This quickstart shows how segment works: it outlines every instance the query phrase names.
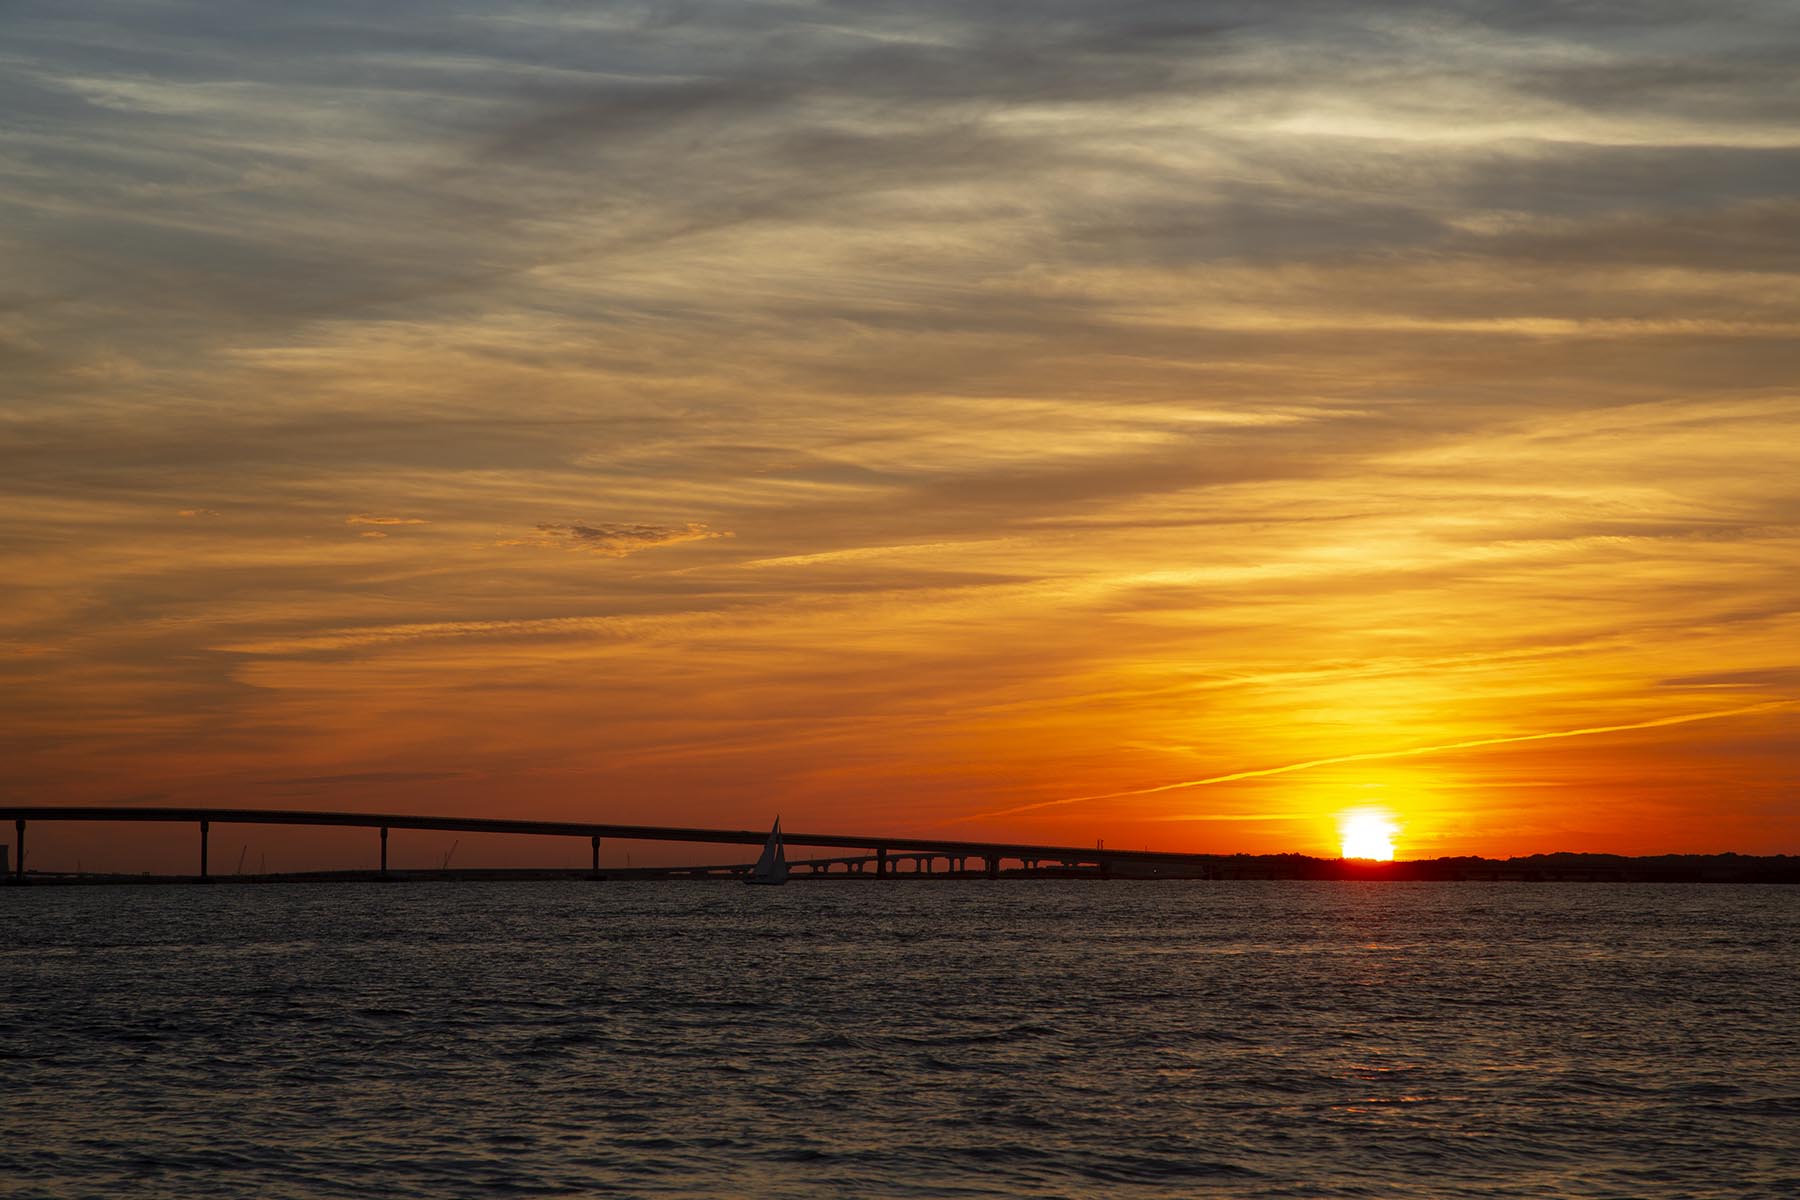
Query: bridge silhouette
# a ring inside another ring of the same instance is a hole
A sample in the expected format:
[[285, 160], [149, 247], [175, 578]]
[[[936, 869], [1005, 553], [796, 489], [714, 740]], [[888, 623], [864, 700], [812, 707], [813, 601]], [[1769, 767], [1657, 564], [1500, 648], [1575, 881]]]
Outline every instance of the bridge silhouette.
[[[213, 824], [358, 827], [379, 830], [379, 873], [388, 875], [388, 842], [391, 829], [589, 839], [592, 875], [599, 877], [601, 840], [614, 840], [761, 846], [768, 831], [354, 812], [191, 807], [96, 806], [0, 806], [0, 822], [15, 822], [13, 883], [25, 883], [27, 825], [50, 821], [184, 823], [198, 826], [198, 879], [209, 879], [208, 842]], [[806, 870], [793, 876], [872, 875], [877, 878], [936, 874], [1002, 876], [1007, 861], [1016, 861], [1016, 871], [1031, 873], [1050, 867], [1105, 876], [1115, 874], [1207, 877], [1219, 856], [1064, 846], [879, 835], [784, 832], [783, 841], [789, 846], [853, 850], [863, 853], [799, 860], [790, 866]], [[675, 873], [730, 875], [749, 870], [743, 865], [667, 869]], [[912, 862], [913, 871], [901, 872], [902, 862]], [[945, 871], [935, 870], [938, 859], [944, 859]]]

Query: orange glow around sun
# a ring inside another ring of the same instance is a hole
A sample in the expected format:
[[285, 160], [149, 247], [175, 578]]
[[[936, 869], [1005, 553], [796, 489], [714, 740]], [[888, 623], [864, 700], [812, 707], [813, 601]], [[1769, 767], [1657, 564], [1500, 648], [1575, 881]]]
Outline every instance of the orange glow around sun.
[[1345, 813], [1340, 817], [1341, 853], [1343, 858], [1391, 861], [1395, 858], [1394, 834], [1398, 831], [1392, 821], [1383, 813], [1364, 810]]

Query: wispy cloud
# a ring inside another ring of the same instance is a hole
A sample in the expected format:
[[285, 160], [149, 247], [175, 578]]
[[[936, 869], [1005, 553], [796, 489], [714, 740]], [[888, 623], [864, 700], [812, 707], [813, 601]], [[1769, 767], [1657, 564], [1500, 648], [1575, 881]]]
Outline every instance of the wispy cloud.
[[358, 514], [347, 517], [344, 524], [352, 526], [415, 526], [429, 524], [427, 520], [419, 518], [392, 516], [383, 516], [367, 514]]
[[536, 537], [506, 541], [502, 545], [532, 545], [553, 546], [617, 558], [653, 548], [689, 542], [731, 537], [730, 531], [713, 530], [704, 523], [689, 522], [678, 526], [627, 524], [539, 523]]

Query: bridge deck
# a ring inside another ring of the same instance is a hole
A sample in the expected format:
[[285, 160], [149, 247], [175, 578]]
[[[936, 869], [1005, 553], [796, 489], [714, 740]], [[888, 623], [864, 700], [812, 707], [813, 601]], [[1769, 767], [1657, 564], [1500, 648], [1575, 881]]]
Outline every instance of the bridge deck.
[[[0, 806], [0, 821], [167, 822], [223, 824], [268, 824], [353, 827], [382, 829], [400, 829], [673, 842], [760, 845], [767, 839], [767, 831], [604, 823], [523, 820], [384, 813], [232, 808], [121, 806]], [[1218, 861], [1217, 856], [1035, 844], [881, 835], [792, 832], [783, 831], [783, 841], [792, 846], [859, 848], [881, 853], [917, 854], [924, 853], [973, 858], [1009, 858], [1103, 865], [1133, 862], [1198, 865]]]

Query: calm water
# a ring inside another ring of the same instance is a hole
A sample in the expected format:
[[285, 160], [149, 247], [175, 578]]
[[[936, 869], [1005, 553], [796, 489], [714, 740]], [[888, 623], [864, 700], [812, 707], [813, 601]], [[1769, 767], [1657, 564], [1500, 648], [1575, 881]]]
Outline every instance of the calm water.
[[0, 894], [0, 1194], [44, 1197], [647, 1196], [1793, 1197], [1800, 1187], [1800, 890], [1722, 886], [976, 882], [743, 886], [727, 884], [443, 884], [8, 889]]

